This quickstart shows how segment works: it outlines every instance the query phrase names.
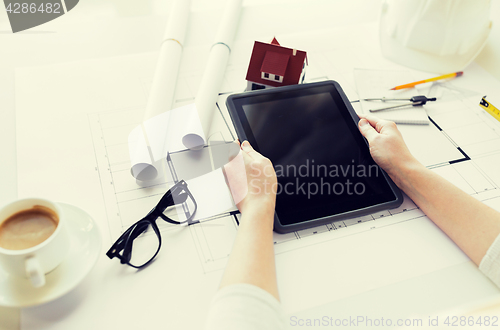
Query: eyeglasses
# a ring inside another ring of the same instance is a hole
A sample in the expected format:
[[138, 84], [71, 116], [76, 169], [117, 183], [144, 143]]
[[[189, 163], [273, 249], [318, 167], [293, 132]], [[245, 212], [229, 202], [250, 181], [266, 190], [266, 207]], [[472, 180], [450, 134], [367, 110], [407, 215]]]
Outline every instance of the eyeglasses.
[[105, 254], [111, 259], [115, 257], [119, 259], [121, 264], [125, 264], [138, 269], [146, 266], [156, 257], [161, 247], [161, 235], [156, 221], [159, 217], [168, 223], [175, 225], [191, 224], [197, 209], [196, 201], [187, 187], [187, 184], [183, 179], [169, 189], [163, 196], [155, 207], [143, 218], [134, 224], [125, 231]]

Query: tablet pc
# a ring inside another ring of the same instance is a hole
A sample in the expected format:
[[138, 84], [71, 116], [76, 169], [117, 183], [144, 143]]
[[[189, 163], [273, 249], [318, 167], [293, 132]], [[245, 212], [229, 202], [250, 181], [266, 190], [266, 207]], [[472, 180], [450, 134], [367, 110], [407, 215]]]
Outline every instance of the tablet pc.
[[382, 210], [398, 207], [403, 201], [401, 192], [390, 178], [374, 161], [369, 152], [368, 143], [360, 133], [357, 125], [359, 118], [338, 83], [334, 81], [321, 82], [274, 88], [230, 95], [226, 103], [237, 134], [240, 141], [248, 140], [255, 150], [271, 160], [277, 175], [278, 182], [275, 188], [277, 192], [274, 225], [274, 230], [279, 233], [285, 233], [372, 213]]

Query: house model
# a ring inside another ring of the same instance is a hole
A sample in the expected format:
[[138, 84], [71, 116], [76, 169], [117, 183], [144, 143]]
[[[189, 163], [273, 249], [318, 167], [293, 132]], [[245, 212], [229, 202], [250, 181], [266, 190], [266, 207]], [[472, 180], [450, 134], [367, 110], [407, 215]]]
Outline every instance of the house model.
[[246, 77], [247, 83], [247, 90], [255, 90], [297, 84], [303, 82], [305, 75], [305, 67], [307, 63], [306, 52], [281, 46], [275, 38], [269, 43], [264, 43], [256, 41], [254, 45]]

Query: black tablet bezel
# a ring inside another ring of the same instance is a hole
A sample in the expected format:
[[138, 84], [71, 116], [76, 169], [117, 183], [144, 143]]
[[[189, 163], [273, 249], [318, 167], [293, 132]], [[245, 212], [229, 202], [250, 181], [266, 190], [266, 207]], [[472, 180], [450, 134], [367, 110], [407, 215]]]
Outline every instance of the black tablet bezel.
[[[318, 87], [326, 87], [330, 92], [332, 87], [344, 106], [339, 106], [340, 111], [345, 111], [343, 117], [352, 119], [352, 123], [357, 126], [359, 118], [350, 103], [345, 94], [338, 83], [330, 80], [316, 83], [304, 84], [267, 89], [230, 95], [227, 99], [226, 104], [236, 132], [240, 141], [249, 140], [257, 151], [259, 151], [258, 145], [249, 126], [244, 124], [247, 123], [245, 114], [243, 108], [236, 105], [234, 101], [239, 101], [240, 99], [261, 97], [284, 92], [291, 92], [295, 91], [312, 95], [317, 94], [312, 92], [308, 93], [306, 91], [318, 90]], [[380, 169], [383, 176], [391, 189], [395, 199], [391, 201], [381, 203], [366, 207], [324, 217], [313, 219], [294, 224], [284, 225], [279, 221], [279, 215], [275, 211], [274, 224], [274, 230], [279, 233], [286, 233], [326, 224], [341, 220], [360, 216], [388, 209], [395, 208], [401, 205], [403, 201], [403, 197], [400, 190], [385, 172]], [[356, 129], [364, 145], [358, 147], [369, 149], [368, 143]], [[338, 105], [338, 100], [332, 95], [334, 102]]]

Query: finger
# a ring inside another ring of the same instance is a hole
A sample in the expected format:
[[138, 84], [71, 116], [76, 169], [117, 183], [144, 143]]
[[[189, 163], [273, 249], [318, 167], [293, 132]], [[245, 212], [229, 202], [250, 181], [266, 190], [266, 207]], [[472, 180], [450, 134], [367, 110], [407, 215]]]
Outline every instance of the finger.
[[364, 118], [359, 121], [358, 126], [359, 124], [359, 129], [362, 135], [367, 139], [369, 143], [373, 143], [372, 142], [377, 135], [379, 135], [379, 134], [367, 119]]
[[379, 125], [383, 124], [383, 122], [384, 120], [378, 117], [370, 115], [363, 115], [364, 119], [368, 121], [373, 128], [376, 128], [378, 124]]
[[246, 152], [248, 156], [251, 161], [264, 162], [269, 161], [266, 157], [261, 154], [253, 149], [253, 148], [249, 143], [248, 141], [244, 141], [242, 145], [243, 149], [245, 155]]
[[242, 158], [244, 163], [246, 167], [247, 168], [255, 161], [251, 156], [244, 152], [242, 152]]
[[237, 204], [244, 199], [248, 191], [247, 182], [246, 166], [247, 160], [244, 158], [251, 158], [242, 151], [238, 156], [234, 158], [231, 162], [223, 166], [222, 170], [224, 175], [225, 180], [231, 192], [235, 204]]
[[260, 154], [256, 152], [247, 140], [245, 140], [241, 145], [242, 149], [244, 152], [245, 153], [252, 158], [256, 158], [256, 157], [260, 156]]
[[[245, 165], [248, 165], [255, 161], [254, 160], [253, 154], [250, 153], [250, 154], [246, 151], [245, 151], [243, 146], [242, 146], [240, 154], [242, 155], [242, 158]], [[252, 152], [256, 155], [257, 155], [257, 152], [255, 151]]]
[[374, 127], [377, 132], [381, 133], [382, 130], [388, 129], [392, 129], [396, 128], [395, 124], [393, 122], [378, 118], [379, 117], [369, 115], [365, 115], [364, 118], [365, 119], [369, 122], [372, 127]]

